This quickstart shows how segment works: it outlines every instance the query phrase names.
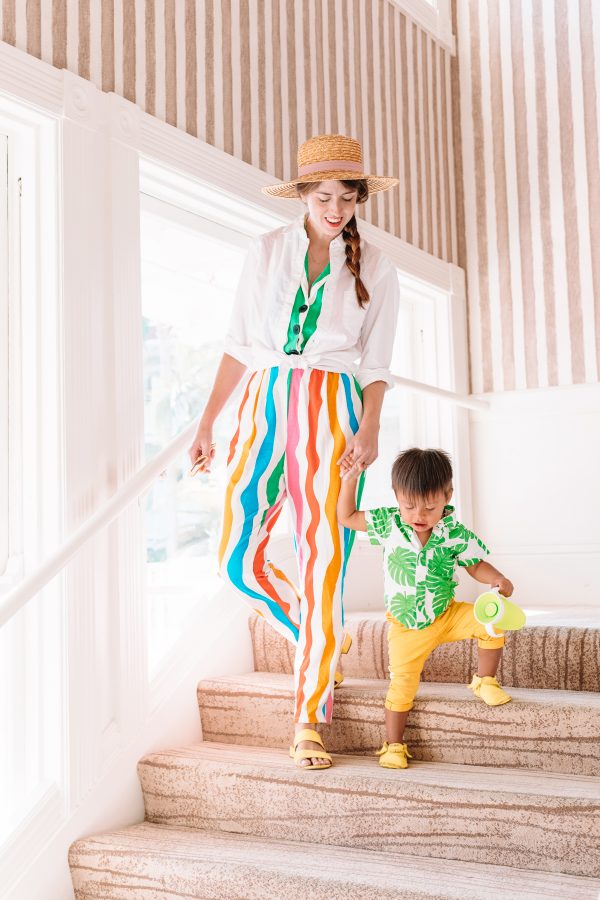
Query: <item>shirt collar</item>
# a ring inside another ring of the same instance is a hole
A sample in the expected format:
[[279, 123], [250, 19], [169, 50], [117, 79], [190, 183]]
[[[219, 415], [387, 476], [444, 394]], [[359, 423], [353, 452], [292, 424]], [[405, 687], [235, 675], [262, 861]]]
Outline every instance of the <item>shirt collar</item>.
[[[298, 237], [303, 246], [308, 246], [308, 237], [305, 226], [306, 214], [303, 213], [290, 223], [290, 228]], [[330, 242], [330, 259], [332, 260], [345, 257], [345, 243], [342, 233]]]
[[[436, 523], [431, 532], [439, 534], [449, 529], [455, 523], [455, 515], [454, 517], [455, 507], [446, 504], [442, 518]], [[415, 530], [403, 520], [399, 508], [394, 515], [395, 520], [398, 527], [410, 540]]]
[[450, 505], [445, 505], [444, 512], [442, 517], [436, 524], [432, 530], [437, 534], [442, 533], [450, 528], [455, 522], [455, 518], [454, 514], [455, 508]]

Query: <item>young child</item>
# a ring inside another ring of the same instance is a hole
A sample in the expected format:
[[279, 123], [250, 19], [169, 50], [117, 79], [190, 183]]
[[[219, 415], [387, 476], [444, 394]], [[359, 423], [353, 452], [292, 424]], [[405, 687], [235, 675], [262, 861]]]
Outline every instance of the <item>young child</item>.
[[361, 511], [356, 510], [356, 486], [359, 475], [350, 459], [342, 462], [342, 484], [337, 508], [339, 523], [350, 529], [367, 532], [372, 543], [383, 547], [385, 604], [387, 609], [390, 671], [391, 681], [385, 703], [386, 741], [379, 753], [381, 766], [392, 768], [406, 768], [410, 754], [403, 738], [408, 713], [412, 706], [424, 664], [434, 648], [443, 643], [478, 638], [478, 668], [469, 688], [491, 707], [509, 702], [511, 697], [502, 690], [495, 676], [501, 657], [505, 637], [491, 637], [474, 617], [472, 604], [455, 601], [455, 565], [462, 566], [478, 581], [498, 588], [502, 595], [509, 597], [513, 591], [512, 583], [484, 558], [490, 553], [482, 541], [455, 518], [453, 507], [448, 505], [452, 494], [452, 469], [449, 456], [442, 450], [412, 448], [400, 453], [392, 466], [392, 484], [399, 506]]

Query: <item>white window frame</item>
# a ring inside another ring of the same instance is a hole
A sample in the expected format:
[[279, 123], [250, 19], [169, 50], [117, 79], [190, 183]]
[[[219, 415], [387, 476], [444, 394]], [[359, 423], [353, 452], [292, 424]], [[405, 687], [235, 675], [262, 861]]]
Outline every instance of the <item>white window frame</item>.
[[388, 0], [409, 17], [420, 27], [429, 33], [435, 40], [452, 54], [456, 55], [456, 41], [452, 29], [451, 0], [412, 0]]
[[[9, 226], [5, 231], [7, 270], [1, 274], [7, 289], [8, 326], [6, 336], [8, 348], [7, 389], [9, 436], [6, 459], [8, 474], [8, 555], [0, 580], [0, 596], [33, 571], [60, 545], [62, 534], [61, 470], [62, 466], [61, 418], [60, 321], [58, 182], [59, 141], [56, 117], [0, 94], [0, 133], [7, 136], [7, 209]], [[21, 821], [1, 848], [0, 882], [7, 885], [23, 867], [29, 848], [44, 841], [64, 818], [66, 785], [64, 720], [63, 617], [61, 582], [59, 578], [5, 626], [5, 643], [10, 647], [7, 661], [16, 679], [1, 686], [7, 689], [3, 701], [13, 724], [13, 748], [7, 760], [15, 790], [22, 792]], [[39, 771], [37, 781], [29, 775]], [[22, 728], [14, 729], [18, 719]]]
[[9, 201], [8, 190], [8, 135], [0, 134], [0, 358], [1, 362], [0, 367], [0, 577], [4, 575], [8, 562], [10, 549], [9, 544], [10, 529], [9, 524], [10, 507], [9, 466], [9, 368], [11, 358], [9, 334], [9, 300], [10, 296], [9, 273], [9, 224], [8, 205]]

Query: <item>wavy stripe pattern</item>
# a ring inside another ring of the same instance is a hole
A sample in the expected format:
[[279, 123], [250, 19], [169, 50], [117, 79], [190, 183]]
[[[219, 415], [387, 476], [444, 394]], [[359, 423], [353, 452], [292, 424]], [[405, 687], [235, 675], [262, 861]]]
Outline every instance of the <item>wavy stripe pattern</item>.
[[[357, 430], [362, 411], [361, 389], [349, 376], [323, 371], [273, 367], [248, 380], [240, 406], [237, 431], [231, 446], [222, 535], [219, 553], [221, 572], [246, 602], [286, 639], [295, 644], [295, 720], [305, 722], [327, 722], [331, 720], [333, 682], [343, 634], [342, 582], [353, 537], [338, 525], [336, 507], [340, 481], [337, 461], [351, 435]], [[287, 498], [289, 502], [298, 562], [298, 583], [268, 561], [269, 537]]]

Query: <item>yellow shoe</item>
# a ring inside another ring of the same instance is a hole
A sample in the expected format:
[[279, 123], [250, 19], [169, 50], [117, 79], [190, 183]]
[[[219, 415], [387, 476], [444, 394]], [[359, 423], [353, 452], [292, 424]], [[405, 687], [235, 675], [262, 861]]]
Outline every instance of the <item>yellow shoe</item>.
[[[293, 746], [290, 749], [289, 753], [297, 767], [308, 771], [318, 769], [323, 769], [331, 767], [332, 763], [331, 757], [325, 750], [321, 737], [315, 730], [309, 729], [303, 729], [295, 735]], [[297, 749], [297, 745], [304, 741], [311, 741], [319, 744], [323, 750], [305, 749]], [[305, 759], [312, 759], [314, 758], [322, 761], [317, 765], [312, 763], [307, 766], [301, 766], [301, 761]]]
[[[352, 638], [349, 633], [345, 633], [343, 641], [340, 652], [340, 654], [347, 654], [351, 648], [352, 642]], [[334, 678], [334, 689], [340, 686], [344, 680], [344, 676], [340, 671], [336, 671]]]
[[379, 756], [379, 765], [388, 768], [399, 768], [404, 769], [408, 767], [408, 758], [412, 758], [405, 743], [393, 743], [389, 744], [386, 740], [380, 750], [376, 751], [376, 755]]
[[495, 677], [491, 676], [486, 676], [480, 677], [475, 674], [469, 687], [476, 696], [481, 698], [487, 705], [494, 706], [501, 705], [509, 702], [512, 698], [501, 687]]

